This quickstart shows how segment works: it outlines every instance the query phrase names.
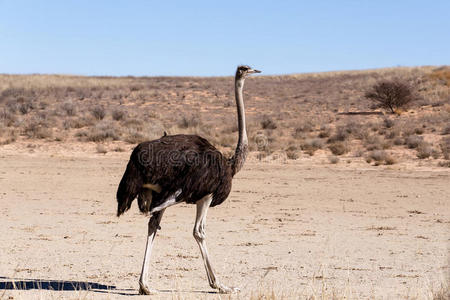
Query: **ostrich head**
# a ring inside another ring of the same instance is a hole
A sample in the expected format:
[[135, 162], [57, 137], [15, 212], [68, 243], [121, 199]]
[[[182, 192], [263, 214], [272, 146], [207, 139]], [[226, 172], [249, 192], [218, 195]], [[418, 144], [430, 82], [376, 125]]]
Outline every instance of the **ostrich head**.
[[261, 73], [261, 71], [253, 69], [249, 66], [245, 65], [240, 65], [242, 66], [238, 66], [236, 73], [236, 78], [243, 79], [244, 79], [249, 75], [255, 73]]

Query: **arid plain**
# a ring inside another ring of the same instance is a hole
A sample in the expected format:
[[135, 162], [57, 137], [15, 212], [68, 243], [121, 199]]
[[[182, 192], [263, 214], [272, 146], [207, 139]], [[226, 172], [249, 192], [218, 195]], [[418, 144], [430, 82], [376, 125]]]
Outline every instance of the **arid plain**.
[[[245, 93], [248, 110], [251, 154], [243, 170], [236, 176], [230, 196], [224, 204], [209, 210], [207, 228], [207, 242], [218, 277], [223, 283], [239, 287], [241, 292], [234, 295], [219, 295], [209, 288], [198, 248], [192, 234], [196, 207], [183, 204], [169, 208], [164, 215], [151, 260], [151, 286], [159, 291], [154, 299], [446, 299], [450, 277], [450, 171], [448, 167], [450, 104], [446, 77], [440, 77], [441, 68], [420, 68], [251, 78]], [[96, 78], [1, 75], [0, 120], [0, 236], [0, 298], [11, 299], [86, 299], [145, 298], [137, 295], [139, 275], [144, 252], [148, 216], [139, 215], [136, 204], [124, 217], [116, 218], [115, 193], [132, 148], [139, 141], [160, 136], [164, 131], [202, 134], [228, 154], [236, 141], [232, 78]], [[415, 85], [418, 99], [398, 115], [357, 114], [373, 110], [363, 94], [378, 79], [399, 77]], [[341, 145], [345, 151], [334, 153]]]

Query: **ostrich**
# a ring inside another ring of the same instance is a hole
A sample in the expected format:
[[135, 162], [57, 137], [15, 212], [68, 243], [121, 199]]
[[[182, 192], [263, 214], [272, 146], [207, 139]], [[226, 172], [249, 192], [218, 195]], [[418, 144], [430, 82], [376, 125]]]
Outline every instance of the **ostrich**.
[[196, 135], [165, 135], [159, 139], [141, 143], [133, 151], [117, 191], [117, 200], [118, 204], [117, 217], [129, 209], [133, 200], [137, 197], [140, 211], [151, 215], [148, 225], [148, 233], [145, 254], [139, 284], [139, 293], [148, 295], [151, 291], [147, 284], [149, 272], [149, 261], [153, 242], [165, 209], [170, 206], [183, 202], [196, 204], [197, 209], [193, 235], [199, 246], [210, 286], [222, 293], [229, 293], [236, 292], [240, 289], [226, 286], [219, 282], [211, 265], [205, 241], [205, 225], [208, 208], [221, 204], [229, 195], [231, 188], [233, 176], [243, 167], [248, 150], [248, 140], [246, 131], [243, 96], [242, 92], [245, 78], [250, 74], [261, 72], [248, 66], [238, 66], [235, 77], [235, 94], [238, 118], [239, 137], [234, 155], [228, 159], [205, 139]]

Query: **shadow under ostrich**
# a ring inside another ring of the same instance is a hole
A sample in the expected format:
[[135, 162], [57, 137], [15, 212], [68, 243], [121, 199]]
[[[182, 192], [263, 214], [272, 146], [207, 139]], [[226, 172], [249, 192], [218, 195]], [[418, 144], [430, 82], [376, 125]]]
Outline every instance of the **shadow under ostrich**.
[[182, 202], [196, 204], [197, 209], [193, 235], [199, 246], [210, 286], [222, 293], [230, 293], [240, 291], [233, 287], [228, 287], [219, 282], [211, 265], [205, 241], [205, 222], [208, 208], [221, 204], [228, 196], [231, 190], [233, 176], [243, 167], [248, 151], [248, 141], [246, 129], [243, 96], [243, 89], [245, 78], [250, 74], [261, 72], [248, 66], [238, 66], [235, 77], [235, 94], [238, 118], [239, 139], [234, 154], [231, 158], [227, 158], [204, 138], [196, 135], [165, 135], [159, 139], [141, 143], [133, 151], [118, 188], [117, 195], [118, 206], [117, 217], [129, 209], [133, 200], [137, 197], [140, 211], [151, 215], [148, 225], [148, 234], [146, 248], [141, 275], [139, 281], [139, 294], [150, 294], [151, 290], [148, 286], [149, 263], [152, 247], [164, 210], [168, 207]]

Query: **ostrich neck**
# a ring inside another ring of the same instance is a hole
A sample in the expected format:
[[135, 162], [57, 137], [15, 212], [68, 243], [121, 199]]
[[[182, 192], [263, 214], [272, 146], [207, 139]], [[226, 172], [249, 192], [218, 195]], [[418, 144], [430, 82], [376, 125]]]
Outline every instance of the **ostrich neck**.
[[233, 160], [232, 170], [233, 168], [233, 175], [237, 173], [242, 167], [245, 161], [247, 155], [248, 149], [248, 141], [246, 129], [245, 116], [243, 97], [244, 78], [236, 78], [235, 83], [235, 95], [237, 108], [239, 137], [234, 156], [232, 162]]

